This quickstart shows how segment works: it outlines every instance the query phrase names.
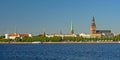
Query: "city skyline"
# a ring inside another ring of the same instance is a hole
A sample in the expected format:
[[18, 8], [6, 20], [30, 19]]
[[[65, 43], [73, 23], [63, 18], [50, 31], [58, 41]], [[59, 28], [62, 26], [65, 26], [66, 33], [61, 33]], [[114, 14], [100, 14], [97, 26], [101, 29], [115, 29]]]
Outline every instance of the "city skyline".
[[1, 10], [0, 11], [1, 14], [0, 15], [0, 34], [11, 33], [13, 33], [17, 31], [19, 33], [31, 33], [35, 35], [37, 35], [41, 33], [45, 32], [49, 34], [54, 33], [58, 33], [62, 31], [62, 33], [67, 34], [71, 33], [70, 32], [71, 27], [70, 25], [72, 20], [72, 22], [74, 27], [74, 31], [77, 35], [78, 34], [82, 32], [89, 33], [89, 27], [91, 23], [92, 16], [94, 16], [96, 21], [95, 21], [97, 25], [97, 29], [106, 29], [104, 30], [110, 29], [114, 33], [120, 32], [119, 24], [120, 20], [119, 15], [120, 14], [119, 9], [120, 11], [119, 4], [120, 6], [119, 2], [120, 2], [119, 0], [112, 0], [108, 1], [100, 0], [101, 1], [92, 0], [88, 1], [90, 0], [50, 0], [52, 1], [46, 0], [24, 0], [26, 1], [22, 0], [19, 1], [15, 0], [1, 0], [0, 3]]

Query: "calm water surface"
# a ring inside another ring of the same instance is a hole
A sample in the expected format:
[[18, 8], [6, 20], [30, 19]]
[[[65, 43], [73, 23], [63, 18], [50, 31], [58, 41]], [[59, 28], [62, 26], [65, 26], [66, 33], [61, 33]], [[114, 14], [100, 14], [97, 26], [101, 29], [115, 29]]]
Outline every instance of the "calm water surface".
[[0, 60], [120, 60], [120, 44], [0, 44]]

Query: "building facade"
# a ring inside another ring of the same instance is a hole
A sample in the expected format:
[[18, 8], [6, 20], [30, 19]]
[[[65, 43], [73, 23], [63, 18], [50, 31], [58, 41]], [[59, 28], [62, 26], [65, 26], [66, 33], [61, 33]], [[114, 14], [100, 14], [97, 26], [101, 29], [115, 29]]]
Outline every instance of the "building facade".
[[90, 28], [90, 36], [93, 37], [110, 37], [115, 35], [110, 31], [112, 30], [96, 30], [96, 27], [94, 15], [92, 18], [92, 22]]
[[14, 39], [18, 37], [20, 38], [25, 37], [32, 37], [32, 34], [20, 34], [15, 33], [11, 34], [5, 34], [5, 39]]

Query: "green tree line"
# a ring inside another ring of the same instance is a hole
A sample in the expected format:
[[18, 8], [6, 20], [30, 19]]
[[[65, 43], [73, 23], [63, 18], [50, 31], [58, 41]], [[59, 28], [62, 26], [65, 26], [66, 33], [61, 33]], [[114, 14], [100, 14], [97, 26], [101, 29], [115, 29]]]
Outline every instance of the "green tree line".
[[36, 41], [45, 42], [70, 42], [68, 41], [77, 42], [81, 42], [79, 41], [84, 42], [97, 41], [120, 41], [120, 35], [118, 35], [113, 37], [109, 37], [95, 38], [91, 38], [77, 37], [56, 37], [58, 36], [52, 37], [48, 37], [40, 36], [26, 37], [21, 37], [23, 38], [18, 37], [14, 39], [5, 39], [4, 36], [0, 36], [0, 42], [7, 42], [11, 41], [22, 42], [32, 42]]

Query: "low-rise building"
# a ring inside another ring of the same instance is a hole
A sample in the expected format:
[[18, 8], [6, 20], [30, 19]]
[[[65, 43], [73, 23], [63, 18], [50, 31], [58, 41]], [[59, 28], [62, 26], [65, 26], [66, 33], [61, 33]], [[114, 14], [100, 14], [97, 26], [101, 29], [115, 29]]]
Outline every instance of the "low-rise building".
[[46, 37], [56, 37], [54, 36], [61, 37], [77, 37], [77, 35], [75, 34], [67, 34], [69, 35], [65, 34], [57, 34], [49, 35], [51, 34], [48, 35], [47, 33]]
[[102, 37], [111, 37], [115, 35], [110, 31], [112, 30], [96, 30], [96, 33], [101, 33], [102, 35]]
[[5, 34], [5, 39], [15, 39], [17, 37], [21, 37], [19, 38], [26, 37], [32, 37], [32, 34], [20, 34], [14, 33], [12, 34]]
[[79, 36], [82, 37], [86, 38], [90, 38], [90, 34], [82, 33], [80, 33]]

